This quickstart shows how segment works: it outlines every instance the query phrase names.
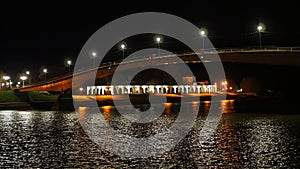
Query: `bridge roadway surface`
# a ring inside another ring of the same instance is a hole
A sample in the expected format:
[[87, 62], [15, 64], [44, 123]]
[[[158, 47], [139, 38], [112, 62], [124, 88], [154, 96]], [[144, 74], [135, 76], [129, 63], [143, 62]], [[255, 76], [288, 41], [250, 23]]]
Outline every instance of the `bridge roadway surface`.
[[[222, 62], [241, 63], [246, 63], [265, 64], [272, 65], [295, 66], [300, 66], [300, 48], [274, 48], [272, 49], [251, 49], [253, 50], [232, 49], [218, 50], [216, 53], [215, 50], [211, 51], [207, 50], [203, 52], [196, 53], [204, 57], [200, 60], [198, 56], [191, 52], [187, 52], [170, 55], [166, 55], [156, 56], [149, 58], [134, 58], [125, 62], [121, 62], [124, 64], [124, 69], [129, 69], [134, 67], [141, 66], [147, 61], [148, 64], [162, 65], [163, 64], [177, 64], [176, 62], [172, 62], [172, 57], [178, 56], [186, 63], [214, 62], [213, 58], [218, 54]], [[120, 62], [116, 62], [114, 63], [105, 63], [101, 64], [98, 68], [90, 68], [79, 72], [75, 72], [72, 74], [65, 75], [47, 80], [46, 82], [40, 82], [17, 89], [21, 92], [32, 91], [55, 91], [61, 92], [72, 88], [72, 78], [79, 78], [81, 82], [93, 80], [92, 72], [98, 69], [96, 76], [97, 80], [108, 76], [114, 73]], [[80, 84], [75, 84], [74, 88], [79, 90], [81, 87], [85, 89], [87, 87]]]

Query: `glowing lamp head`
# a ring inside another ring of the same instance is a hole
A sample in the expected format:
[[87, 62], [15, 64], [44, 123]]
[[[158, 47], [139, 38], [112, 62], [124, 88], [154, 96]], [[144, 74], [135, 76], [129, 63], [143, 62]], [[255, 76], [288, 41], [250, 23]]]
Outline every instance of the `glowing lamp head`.
[[257, 28], [259, 32], [261, 32], [263, 28], [260, 24]]
[[20, 79], [24, 81], [25, 80], [27, 80], [27, 76], [21, 76]]
[[97, 56], [97, 53], [96, 52], [92, 52], [92, 56], [95, 57]]
[[159, 43], [161, 42], [161, 38], [160, 37], [156, 37], [156, 42]]
[[202, 36], [206, 36], [204, 35], [206, 34], [204, 30], [202, 30], [201, 32], [200, 30], [200, 35]]
[[30, 71], [26, 71], [26, 75], [30, 75]]
[[47, 73], [47, 69], [43, 69], [43, 72], [46, 73]]
[[125, 44], [121, 44], [120, 46], [122, 50], [123, 48], [123, 51], [126, 47], [126, 45]]
[[5, 80], [9, 80], [10, 78], [10, 76], [3, 76], [4, 81]]
[[69, 59], [67, 62], [68, 65], [71, 65], [72, 63], [71, 59], [70, 61]]

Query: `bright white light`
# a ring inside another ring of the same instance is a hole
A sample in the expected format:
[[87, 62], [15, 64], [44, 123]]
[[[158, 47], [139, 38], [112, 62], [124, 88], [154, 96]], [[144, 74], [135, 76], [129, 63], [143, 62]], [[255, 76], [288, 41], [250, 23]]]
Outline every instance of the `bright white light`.
[[1, 86], [4, 86], [5, 84], [6, 83], [2, 83]]
[[122, 50], [123, 48], [123, 51], [126, 47], [126, 45], [125, 44], [121, 44], [120, 46]]
[[25, 80], [27, 80], [27, 76], [20, 76], [20, 79], [24, 81]]
[[82, 93], [83, 89], [83, 88], [79, 88], [79, 89]]
[[204, 30], [203, 30], [201, 31], [200, 32], [201, 36], [205, 36], [205, 34], [206, 34]]
[[26, 71], [26, 75], [30, 75], [30, 71]]
[[71, 59], [70, 61], [69, 59], [67, 62], [68, 65], [71, 65], [72, 63]]
[[4, 81], [5, 80], [9, 80], [10, 78], [10, 76], [3, 76]]
[[22, 82], [17, 82], [18, 85], [22, 84], [20, 83]]
[[258, 31], [262, 31], [263, 27], [260, 25], [257, 27]]
[[47, 73], [47, 69], [43, 69], [43, 72], [46, 73]]
[[156, 37], [156, 42], [159, 43], [160, 43], [161, 39], [160, 37]]
[[92, 56], [95, 57], [97, 56], [97, 53], [96, 52], [92, 52]]

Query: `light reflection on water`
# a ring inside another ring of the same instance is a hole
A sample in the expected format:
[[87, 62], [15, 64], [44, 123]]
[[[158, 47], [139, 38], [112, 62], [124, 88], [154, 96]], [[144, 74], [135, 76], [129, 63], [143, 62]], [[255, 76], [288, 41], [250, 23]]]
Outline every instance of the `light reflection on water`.
[[[277, 167], [284, 168], [300, 168], [300, 115], [259, 114], [245, 113], [235, 113], [235, 106], [233, 100], [226, 100], [219, 103], [220, 110], [224, 114], [215, 134], [204, 142], [200, 141], [200, 132], [210, 105], [208, 101], [201, 103], [197, 102], [189, 103], [192, 107], [192, 111], [196, 111], [196, 106], [200, 106], [200, 112], [198, 115], [198, 119], [187, 137], [169, 152], [151, 158], [130, 160], [122, 159], [103, 149], [92, 142], [84, 132], [79, 124], [77, 116], [75, 112], [52, 111], [0, 111], [0, 168], [24, 168], [37, 167], [42, 168], [46, 167], [53, 168], [65, 167], [70, 168], [100, 168], [104, 167], [121, 168], [195, 168], [217, 167], [234, 168], [263, 168], [261, 167], [273, 168]], [[114, 128], [120, 130], [125, 134], [136, 136], [138, 128], [130, 128], [130, 121], [126, 121], [118, 114], [113, 106], [104, 106], [100, 108], [106, 121]], [[148, 134], [154, 134], [167, 129], [175, 119], [180, 105], [176, 104], [169, 103], [165, 104], [166, 111], [148, 128], [143, 130], [149, 130]], [[78, 110], [80, 119], [78, 119], [83, 121], [88, 108], [80, 107]], [[102, 135], [109, 142], [111, 138], [109, 132]]]

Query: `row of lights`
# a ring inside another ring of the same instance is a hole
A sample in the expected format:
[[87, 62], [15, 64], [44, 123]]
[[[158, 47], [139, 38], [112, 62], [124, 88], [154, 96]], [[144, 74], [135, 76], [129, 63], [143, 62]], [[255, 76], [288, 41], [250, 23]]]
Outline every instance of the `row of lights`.
[[[261, 33], [265, 31], [265, 25], [263, 23], [259, 23], [257, 27], [258, 32], [259, 36], [259, 41], [260, 49], [262, 46], [262, 42]], [[207, 37], [207, 33], [208, 33], [207, 29], [203, 28], [202, 27], [199, 31], [200, 36], [202, 37], [202, 42], [203, 40], [202, 45], [203, 43], [202, 49], [204, 49], [204, 44], [205, 46], [204, 41], [205, 37]], [[154, 41], [157, 43], [158, 47], [158, 55], [160, 55], [160, 43], [162, 43], [163, 37], [159, 35], [157, 35], [154, 37]], [[122, 50], [123, 56], [123, 60], [124, 58], [124, 51], [127, 47], [126, 43], [125, 42], [121, 42], [119, 46], [120, 50]], [[95, 66], [95, 58], [97, 57], [97, 53], [96, 52], [92, 52], [92, 56], [94, 59], [94, 68]]]
[[[6, 83], [1, 82], [3, 83], [1, 83], [1, 88], [2, 88], [6, 85], [8, 88], [9, 89], [12, 87], [10, 86], [14, 83], [11, 80], [10, 76], [4, 75], [6, 76], [1, 77], [3, 78], [3, 81], [4, 79]], [[24, 84], [27, 79], [28, 79], [28, 76], [30, 76], [30, 71], [27, 70], [25, 73], [25, 75], [21, 75], [20, 78], [21, 81], [22, 79], [22, 87], [23, 87], [26, 85]], [[70, 70], [72, 63], [72, 62], [70, 59], [66, 61], [67, 64], [70, 72], [72, 70]], [[42, 70], [45, 76], [44, 76], [45, 78], [45, 82], [46, 80], [46, 74], [48, 73], [48, 69], [47, 68], [43, 68], [43, 70]], [[19, 87], [21, 84], [21, 82], [17, 82], [17, 85], [15, 86]]]

